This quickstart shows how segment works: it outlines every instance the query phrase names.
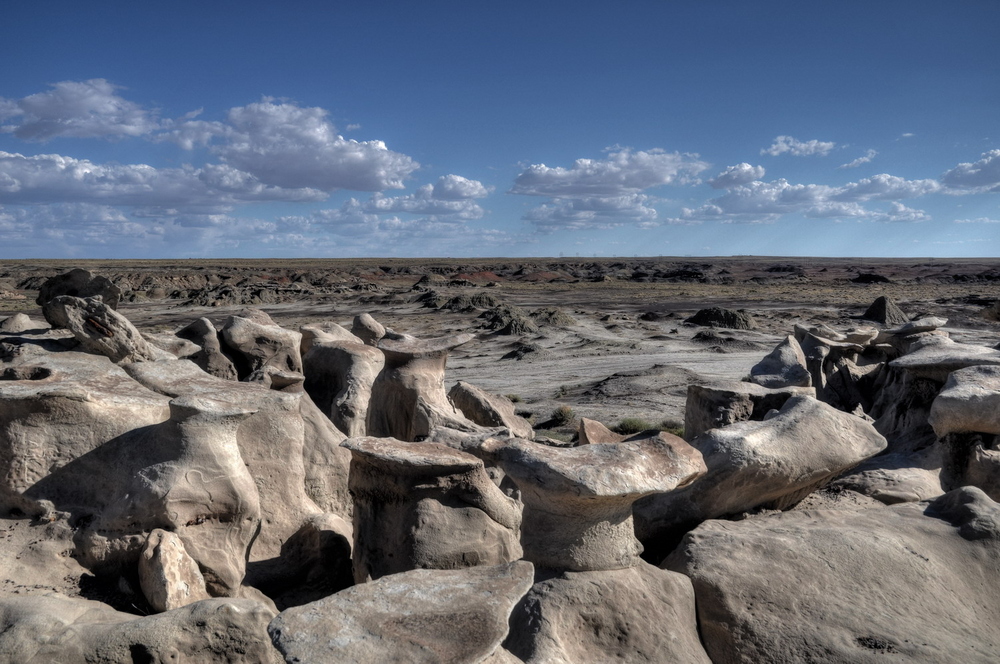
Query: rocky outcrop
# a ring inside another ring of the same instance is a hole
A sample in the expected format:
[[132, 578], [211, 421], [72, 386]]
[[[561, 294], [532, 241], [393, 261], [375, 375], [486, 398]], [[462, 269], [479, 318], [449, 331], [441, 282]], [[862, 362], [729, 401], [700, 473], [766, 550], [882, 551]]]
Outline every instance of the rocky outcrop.
[[180, 537], [174, 533], [160, 529], [154, 529], [149, 535], [139, 558], [138, 572], [141, 589], [148, 603], [157, 611], [162, 612], [178, 608], [210, 597], [207, 591], [204, 577], [200, 571], [196, 561], [188, 554]]
[[369, 314], [365, 313], [354, 317], [351, 333], [367, 345], [374, 346], [386, 335], [387, 329]]
[[769, 411], [780, 409], [792, 396], [815, 396], [815, 390], [807, 387], [792, 387], [769, 389], [756, 384], [738, 381], [727, 381], [706, 385], [688, 385], [685, 413], [684, 432], [686, 439], [691, 440], [706, 431], [738, 422], [750, 420], [761, 421]]
[[347, 436], [364, 436], [367, 432], [367, 419], [373, 384], [385, 365], [385, 357], [379, 349], [363, 343], [352, 335], [353, 340], [333, 339], [315, 339], [302, 359], [305, 375], [304, 388], [323, 413]]
[[302, 363], [300, 354], [301, 334], [295, 331], [282, 328], [276, 324], [265, 314], [244, 309], [243, 316], [230, 316], [220, 331], [221, 338], [225, 343], [240, 379], [244, 380], [265, 367], [269, 367], [282, 371], [302, 373]]
[[522, 557], [518, 537], [521, 518], [520, 505], [501, 491], [486, 472], [483, 461], [473, 455], [435, 443], [406, 443], [390, 438], [349, 438], [343, 445], [353, 453], [349, 486], [354, 500], [354, 576], [357, 583], [417, 568], [448, 569], [478, 565], [492, 565], [509, 562]]
[[44, 282], [39, 289], [39, 293], [35, 303], [42, 306], [58, 296], [68, 296], [80, 298], [86, 298], [99, 297], [108, 308], [116, 310], [121, 300], [122, 291], [104, 276], [95, 275], [84, 269], [77, 268], [65, 273], [51, 278]]
[[1000, 640], [989, 626], [1000, 620], [1000, 602], [994, 591], [1000, 554], [1000, 507], [975, 488], [964, 488], [927, 503], [907, 503], [884, 508], [790, 512], [736, 522], [708, 521], [689, 534], [664, 565], [691, 577], [697, 599], [699, 624], [708, 653], [715, 662], [782, 662], [875, 663], [894, 659], [910, 662], [992, 662], [1000, 658]]
[[237, 371], [232, 361], [223, 353], [218, 331], [209, 319], [203, 317], [198, 319], [179, 330], [175, 333], [177, 337], [190, 341], [198, 346], [201, 350], [187, 358], [194, 362], [204, 371], [216, 377], [228, 380], [238, 380]]
[[806, 365], [806, 359], [802, 349], [795, 337], [790, 334], [769, 354], [752, 368], [750, 374], [750, 381], [767, 388], [810, 387], [812, 383], [812, 377]]
[[762, 507], [785, 510], [844, 471], [885, 449], [886, 440], [864, 419], [837, 410], [809, 396], [796, 396], [787, 400], [779, 411], [761, 421], [746, 421], [707, 431], [690, 442], [703, 456], [707, 467], [705, 475], [686, 488], [644, 499], [635, 505], [636, 534], [646, 547], [647, 559], [656, 562], [667, 554], [682, 534], [702, 521]]
[[964, 367], [950, 373], [942, 390], [933, 401], [929, 415], [929, 422], [938, 438], [949, 434], [964, 432], [978, 432], [1000, 435], [1000, 366], [994, 365]]
[[684, 321], [694, 325], [732, 329], [749, 330], [756, 329], [757, 325], [752, 316], [743, 310], [735, 311], [718, 307], [710, 307], [699, 311]]
[[514, 405], [508, 398], [498, 395], [490, 394], [471, 384], [463, 381], [458, 381], [447, 394], [452, 404], [458, 408], [466, 418], [484, 427], [500, 427], [508, 429], [514, 437], [530, 440], [534, 438], [534, 430], [529, 422], [515, 413]]
[[861, 316], [862, 319], [879, 323], [888, 326], [895, 326], [902, 325], [909, 322], [910, 318], [887, 296], [880, 296], [871, 304]]
[[616, 443], [624, 441], [627, 436], [613, 432], [604, 425], [598, 421], [586, 418], [580, 418], [578, 429], [578, 445]]
[[452, 570], [412, 570], [353, 587], [325, 599], [285, 611], [272, 621], [268, 629], [275, 645], [288, 662], [319, 662], [326, 661], [380, 664], [384, 662], [510, 662], [500, 646], [508, 632], [508, 618], [514, 606], [532, 584], [532, 565], [521, 561], [503, 565]]
[[98, 298], [84, 299], [63, 295], [46, 302], [42, 309], [46, 319], [53, 327], [68, 329], [79, 343], [81, 351], [108, 357], [115, 364], [152, 360], [163, 357], [163, 353], [158, 353], [126, 318], [109, 307]]

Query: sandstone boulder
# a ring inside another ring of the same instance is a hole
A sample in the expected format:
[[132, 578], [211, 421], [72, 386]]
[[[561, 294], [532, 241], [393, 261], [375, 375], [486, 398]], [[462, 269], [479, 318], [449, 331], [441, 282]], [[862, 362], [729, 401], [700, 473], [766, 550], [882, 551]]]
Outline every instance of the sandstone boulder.
[[970, 367], [956, 370], [950, 373], [943, 389], [933, 401], [929, 416], [929, 422], [939, 437], [958, 432], [979, 432], [993, 434], [1000, 434], [1000, 366], [994, 365]]
[[275, 645], [288, 662], [336, 662], [363, 664], [381, 664], [385, 662], [425, 663], [448, 662], [472, 664], [487, 661], [505, 662], [500, 644], [508, 633], [508, 618], [514, 606], [531, 586], [533, 573], [530, 563], [519, 561], [503, 565], [452, 570], [412, 570], [353, 587], [319, 601], [284, 611], [272, 621], [268, 629]]
[[769, 354], [752, 368], [750, 373], [752, 382], [767, 388], [810, 387], [812, 381], [810, 373], [806, 366], [806, 360], [801, 347], [793, 335], [789, 335]]
[[757, 384], [738, 381], [722, 381], [709, 385], [692, 384], [688, 386], [685, 414], [684, 431], [685, 437], [690, 440], [706, 431], [746, 420], [762, 420], [769, 411], [781, 408], [787, 400], [794, 396], [814, 396], [816, 391], [808, 387], [791, 387], [770, 389]]
[[175, 533], [155, 528], [149, 535], [139, 558], [139, 581], [147, 602], [157, 611], [162, 612], [181, 607], [210, 597], [206, 589], [204, 577], [201, 573], [195, 560], [189, 556], [180, 537]]
[[0, 332], [9, 333], [21, 333], [41, 328], [45, 326], [40, 322], [34, 321], [25, 314], [18, 313], [0, 320]]
[[363, 343], [360, 338], [356, 336], [345, 328], [333, 322], [326, 321], [302, 326], [298, 329], [302, 335], [302, 340], [300, 346], [300, 352], [303, 357], [308, 353], [314, 343], [320, 341], [351, 341], [357, 343]]
[[220, 331], [220, 336], [229, 351], [229, 356], [233, 363], [241, 380], [245, 380], [252, 374], [266, 367], [272, 367], [280, 371], [302, 373], [302, 365], [300, 353], [301, 333], [285, 329], [275, 324], [266, 322], [271, 317], [255, 316], [256, 319], [244, 316], [230, 316]]
[[681, 534], [704, 520], [735, 514], [759, 507], [785, 509], [848, 469], [885, 449], [886, 441], [869, 422], [850, 414], [844, 413], [808, 396], [796, 396], [787, 400], [779, 411], [762, 421], [744, 421], [708, 431], [690, 442], [704, 457], [708, 473], [686, 488], [645, 498], [634, 505], [636, 533], [646, 548], [647, 560], [657, 562], [668, 553]]
[[516, 437], [531, 440], [534, 436], [534, 430], [529, 422], [515, 413], [514, 404], [505, 397], [488, 393], [472, 384], [459, 380], [448, 393], [448, 397], [452, 404], [458, 408], [466, 418], [484, 427], [502, 427], [508, 429]]
[[54, 327], [68, 329], [79, 343], [84, 352], [105, 356], [118, 365], [127, 362], [155, 360], [164, 356], [148, 343], [134, 326], [123, 316], [105, 304], [98, 298], [83, 299], [65, 295], [53, 298], [44, 304], [43, 313], [47, 321]]
[[736, 522], [708, 521], [689, 534], [664, 565], [689, 576], [693, 580], [703, 641], [714, 662], [770, 663], [820, 661], [830, 663], [872, 664], [894, 660], [912, 662], [993, 662], [1000, 658], [1000, 641], [992, 627], [1000, 618], [1000, 601], [993, 590], [1000, 565], [1000, 508], [979, 490], [965, 487], [926, 503], [907, 503], [876, 509], [794, 511]]
[[743, 310], [735, 311], [718, 307], [710, 307], [699, 311], [684, 321], [695, 325], [747, 330], [756, 329], [757, 325], [753, 317]]
[[237, 372], [233, 363], [223, 352], [218, 332], [210, 320], [204, 317], [198, 319], [177, 331], [175, 336], [191, 341], [201, 349], [188, 358], [197, 364], [202, 370], [216, 377], [228, 380], [238, 380]]
[[518, 537], [521, 518], [520, 505], [502, 492], [486, 472], [483, 461], [473, 455], [435, 443], [406, 443], [390, 438], [349, 438], [343, 445], [353, 453], [350, 476], [351, 493], [354, 499], [354, 574], [356, 583], [416, 568], [450, 569], [476, 565], [495, 565], [522, 557]]
[[353, 337], [353, 341], [337, 339], [315, 339], [303, 358], [305, 378], [304, 388], [323, 413], [347, 436], [364, 436], [367, 432], [367, 419], [373, 384], [385, 365], [385, 357], [380, 350]]
[[600, 422], [586, 418], [580, 418], [580, 422], [578, 428], [578, 445], [616, 443], [624, 441], [627, 436], [613, 432]]
[[378, 344], [379, 340], [386, 336], [386, 328], [369, 314], [366, 313], [356, 316], [353, 322], [351, 333], [367, 345], [374, 346]]
[[43, 306], [54, 298], [62, 295], [83, 298], [100, 297], [104, 304], [112, 310], [116, 310], [121, 299], [122, 294], [121, 290], [105, 277], [93, 274], [86, 270], [77, 268], [65, 273], [51, 278], [42, 284], [36, 299], [36, 304]]

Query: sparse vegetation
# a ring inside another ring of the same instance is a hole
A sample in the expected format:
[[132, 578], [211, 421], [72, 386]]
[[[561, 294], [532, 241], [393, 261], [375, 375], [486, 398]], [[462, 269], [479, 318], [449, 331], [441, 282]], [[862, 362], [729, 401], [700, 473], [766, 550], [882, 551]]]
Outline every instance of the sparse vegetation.
[[520, 403], [523, 401], [521, 396], [518, 394], [506, 394], [505, 397], [506, 398], [513, 403]]
[[612, 429], [615, 433], [626, 435], [630, 435], [657, 428], [654, 424], [644, 419], [636, 417], [627, 417], [620, 420]]
[[550, 422], [555, 426], [564, 426], [570, 423], [576, 416], [575, 411], [570, 407], [566, 405], [562, 405], [553, 410], [550, 417]]
[[658, 428], [662, 431], [681, 437], [683, 437], [684, 429], [684, 423], [679, 420], [671, 418], [667, 418], [661, 421]]

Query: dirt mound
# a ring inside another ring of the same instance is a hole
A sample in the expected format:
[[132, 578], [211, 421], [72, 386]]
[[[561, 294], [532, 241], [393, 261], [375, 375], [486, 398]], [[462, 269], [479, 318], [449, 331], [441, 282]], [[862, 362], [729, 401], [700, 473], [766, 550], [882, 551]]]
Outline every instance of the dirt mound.
[[766, 350], [766, 346], [756, 342], [736, 337], [733, 333], [724, 331], [720, 332], [714, 329], [700, 331], [693, 336], [691, 340], [694, 342], [709, 345], [711, 349], [721, 352], [746, 351]]
[[539, 344], [520, 341], [514, 344], [512, 350], [501, 357], [500, 360], [521, 360], [527, 357], [535, 357], [544, 354], [544, 350]]
[[882, 275], [874, 273], [861, 273], [849, 281], [860, 284], [870, 284], [893, 283], [890, 279]]
[[504, 304], [488, 310], [481, 315], [484, 320], [483, 328], [490, 330], [502, 335], [521, 335], [537, 333], [539, 328], [523, 309], [510, 305]]
[[717, 307], [699, 310], [696, 314], [685, 320], [685, 322], [702, 326], [749, 330], [757, 328], [757, 324], [751, 315], [742, 310], [735, 311]]
[[559, 327], [566, 327], [574, 325], [578, 322], [559, 308], [546, 308], [539, 309], [531, 313], [530, 316], [538, 325], [549, 325]]
[[862, 319], [880, 323], [891, 327], [903, 324], [911, 320], [888, 296], [879, 296], [868, 308], [861, 317]]

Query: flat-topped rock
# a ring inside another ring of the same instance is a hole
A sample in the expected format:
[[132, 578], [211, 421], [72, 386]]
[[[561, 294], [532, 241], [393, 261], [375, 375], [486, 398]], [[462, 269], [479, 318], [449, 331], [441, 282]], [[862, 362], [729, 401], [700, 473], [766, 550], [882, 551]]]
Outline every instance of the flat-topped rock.
[[572, 448], [556, 448], [520, 440], [493, 441], [483, 446], [521, 490], [524, 512], [521, 539], [525, 558], [541, 567], [579, 571], [626, 568], [638, 564], [641, 547], [635, 538], [632, 520], [632, 503], [640, 497], [659, 492], [668, 492], [692, 482], [706, 471], [699, 452], [678, 437], [662, 433], [653, 438], [612, 444], [595, 444]]
[[502, 565], [454, 570], [412, 570], [353, 587], [319, 601], [286, 610], [272, 621], [268, 629], [275, 645], [288, 662], [341, 662], [345, 664], [420, 663], [479, 663], [495, 656], [508, 632], [508, 617], [516, 604], [532, 585], [533, 569], [530, 563], [519, 561]]
[[689, 384], [687, 392], [684, 429], [685, 437], [690, 440], [708, 430], [747, 420], [762, 420], [769, 411], [781, 408], [787, 400], [794, 396], [816, 396], [816, 390], [811, 387], [790, 386], [779, 388], [768, 388], [755, 383], [732, 380], [714, 382], [708, 385]]
[[1000, 434], [1000, 366], [996, 365], [974, 366], [952, 371], [944, 387], [934, 400], [930, 412], [929, 421], [936, 434], [940, 437], [959, 432], [977, 432], [993, 434]]
[[946, 337], [933, 337], [920, 344], [910, 352], [890, 362], [890, 367], [901, 369], [915, 376], [930, 379], [944, 384], [951, 372], [971, 366], [987, 365], [1000, 366], [1000, 351], [986, 347], [958, 343]]

